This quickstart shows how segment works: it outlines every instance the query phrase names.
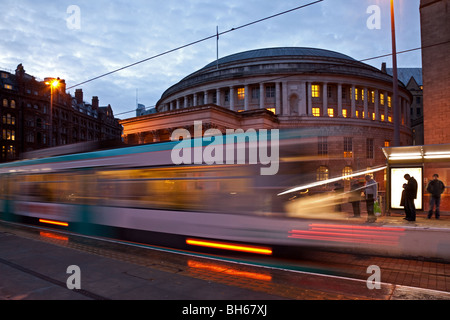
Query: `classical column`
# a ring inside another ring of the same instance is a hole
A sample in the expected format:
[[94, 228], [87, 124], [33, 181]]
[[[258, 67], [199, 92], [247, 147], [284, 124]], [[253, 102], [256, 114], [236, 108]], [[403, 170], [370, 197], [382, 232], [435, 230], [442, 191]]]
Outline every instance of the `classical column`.
[[306, 87], [306, 83], [304, 82], [302, 82], [300, 86], [300, 93], [299, 112], [299, 116], [306, 116], [307, 114], [307, 100]]
[[313, 115], [312, 110], [312, 86], [311, 82], [308, 82], [307, 85], [308, 104], [308, 115], [311, 116]]
[[368, 106], [368, 99], [369, 101], [368, 92], [368, 88], [364, 88], [364, 96], [363, 94], [364, 100], [364, 119], [368, 119], [370, 118]]
[[276, 85], [276, 91], [275, 95], [276, 103], [276, 114], [279, 115], [283, 113], [282, 109], [281, 108], [281, 84], [282, 83], [278, 82], [274, 85]]
[[264, 84], [262, 83], [260, 83], [260, 109], [264, 109], [265, 105], [265, 95]]
[[234, 103], [235, 103], [234, 91], [235, 91], [233, 86], [230, 86], [230, 98], [229, 96], [230, 102], [230, 110], [235, 111], [234, 109], [235, 109]]
[[356, 99], [355, 94], [356, 86], [354, 85], [352, 85], [351, 98], [351, 118], [356, 118]]
[[288, 91], [288, 86], [287, 81], [282, 81], [281, 85], [282, 85], [281, 89], [282, 93], [281, 102], [281, 114], [284, 115], [289, 115], [289, 110]]
[[338, 85], [338, 94], [337, 92], [338, 98], [338, 117], [343, 117], [343, 113], [342, 96], [342, 85], [340, 82]]
[[197, 93], [194, 93], [193, 98], [193, 105], [195, 108], [198, 104], [198, 100], [197, 100], [198, 98]]
[[188, 107], [188, 96], [185, 96], [184, 99], [184, 109], [187, 109]]
[[244, 90], [244, 95], [245, 93], [244, 100], [244, 109], [245, 111], [249, 110], [249, 93], [250, 95], [249, 86], [247, 85], [245, 85]]
[[177, 110], [180, 109], [180, 100], [178, 97], [176, 100], [176, 108]]
[[216, 104], [219, 106], [223, 105], [221, 103], [221, 91], [219, 87], [216, 91]]
[[206, 90], [204, 93], [204, 99], [203, 103], [204, 105], [208, 104], [208, 93]]

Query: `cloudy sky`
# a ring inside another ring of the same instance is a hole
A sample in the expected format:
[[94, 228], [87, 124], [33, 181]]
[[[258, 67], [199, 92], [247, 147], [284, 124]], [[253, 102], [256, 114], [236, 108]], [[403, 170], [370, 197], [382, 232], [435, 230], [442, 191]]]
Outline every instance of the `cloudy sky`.
[[[221, 32], [310, 3], [316, 0], [163, 0], [0, 0], [0, 69], [14, 70], [19, 63], [23, 64], [27, 73], [41, 79], [48, 77], [58, 77], [66, 79], [67, 88], [120, 68], [216, 34], [216, 25]], [[391, 53], [389, 0], [324, 0], [316, 4], [222, 35], [219, 42], [219, 56], [223, 57], [234, 53], [261, 48], [285, 46], [312, 47], [338, 51], [360, 60]], [[147, 107], [154, 106], [165, 90], [186, 76], [216, 59], [216, 42], [214, 38], [159, 57], [110, 75], [68, 90], [73, 96], [76, 88], [83, 88], [85, 102], [89, 102], [93, 96], [98, 96], [102, 105], [111, 104], [117, 117], [122, 119], [133, 117], [137, 99]], [[396, 12], [397, 46], [398, 51], [421, 47], [420, 30], [419, 0], [395, 0]], [[399, 67], [421, 67], [420, 50], [398, 56]], [[368, 21], [374, 15], [366, 11], [374, 4], [380, 8], [380, 28], [368, 29]], [[384, 60], [391, 66], [391, 57], [365, 62], [379, 68]]]

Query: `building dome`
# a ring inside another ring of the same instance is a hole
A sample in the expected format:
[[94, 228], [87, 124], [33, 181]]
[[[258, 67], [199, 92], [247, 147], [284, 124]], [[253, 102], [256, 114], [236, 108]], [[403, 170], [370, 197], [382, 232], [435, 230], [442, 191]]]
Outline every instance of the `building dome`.
[[[162, 95], [156, 106], [158, 112], [153, 115], [134, 118], [123, 122], [125, 140], [131, 144], [170, 140], [172, 132], [178, 128], [184, 128], [194, 132], [194, 121], [202, 121], [204, 128], [213, 128], [225, 133], [229, 129], [299, 129], [310, 134], [312, 144], [309, 150], [320, 159], [315, 163], [318, 177], [346, 175], [355, 171], [385, 164], [385, 158], [381, 148], [390, 145], [394, 137], [393, 78], [385, 72], [340, 53], [322, 49], [284, 47], [254, 50], [233, 54], [212, 62], [186, 77], [166, 90]], [[412, 141], [412, 132], [410, 128], [410, 105], [413, 97], [399, 80], [400, 138], [401, 145], [410, 145]], [[378, 180], [383, 182], [383, 175]]]

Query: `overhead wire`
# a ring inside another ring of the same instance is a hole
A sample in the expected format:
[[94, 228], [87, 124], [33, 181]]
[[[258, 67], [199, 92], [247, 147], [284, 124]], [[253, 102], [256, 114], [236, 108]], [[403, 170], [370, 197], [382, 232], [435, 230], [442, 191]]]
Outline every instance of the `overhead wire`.
[[323, 0], [316, 0], [318, 1], [311, 2], [279, 13], [260, 19], [253, 21], [237, 27], [232, 28], [226, 31], [220, 32], [215, 33], [215, 34], [189, 43], [166, 51], [150, 57], [136, 62], [103, 74], [79, 83], [75, 85], [69, 87], [66, 89], [71, 89], [107, 76], [143, 63], [157, 58], [179, 50], [189, 47], [194, 45], [220, 36], [259, 23], [279, 16], [302, 9], [316, 4], [325, 1]]

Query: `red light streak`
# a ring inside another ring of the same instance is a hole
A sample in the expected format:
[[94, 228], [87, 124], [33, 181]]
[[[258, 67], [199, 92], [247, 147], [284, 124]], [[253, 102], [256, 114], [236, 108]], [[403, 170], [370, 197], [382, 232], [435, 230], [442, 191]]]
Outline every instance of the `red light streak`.
[[375, 244], [394, 246], [398, 244], [400, 238], [406, 229], [400, 228], [377, 227], [371, 226], [365, 226], [316, 224], [311, 224], [308, 230], [293, 230], [289, 231], [289, 238], [324, 241], [354, 243]]

